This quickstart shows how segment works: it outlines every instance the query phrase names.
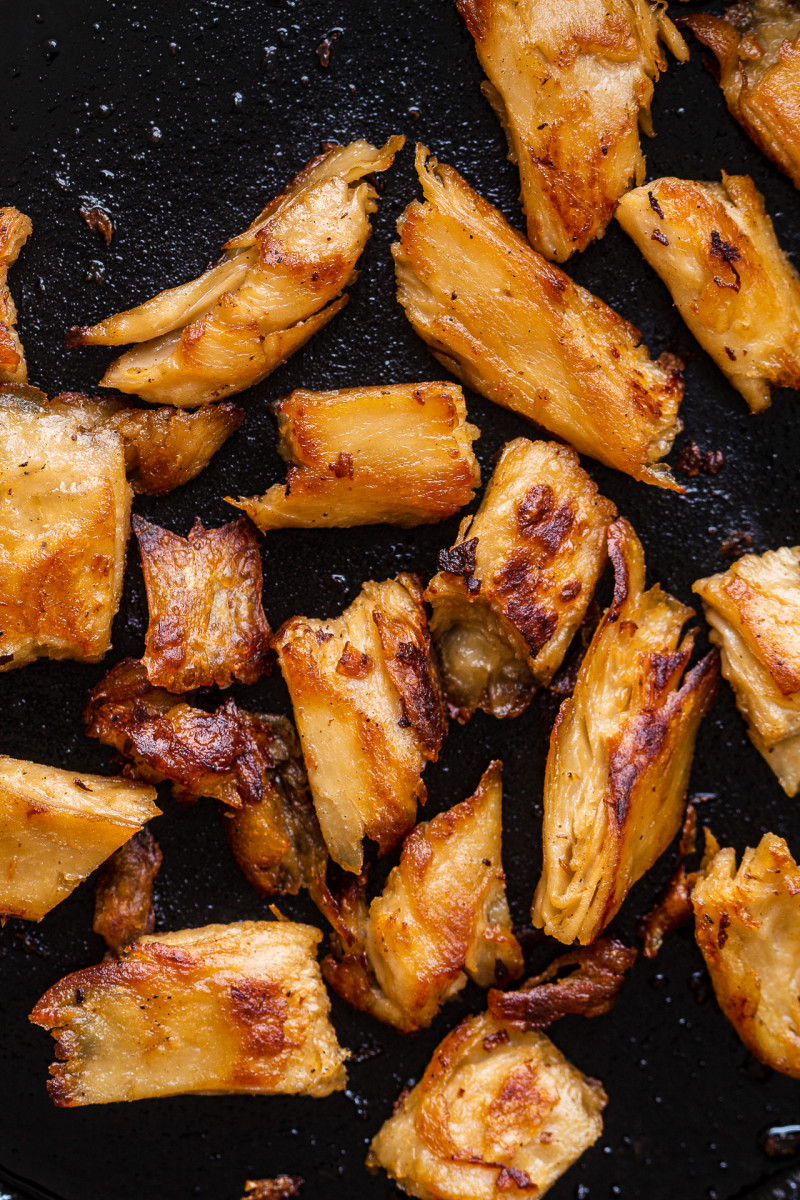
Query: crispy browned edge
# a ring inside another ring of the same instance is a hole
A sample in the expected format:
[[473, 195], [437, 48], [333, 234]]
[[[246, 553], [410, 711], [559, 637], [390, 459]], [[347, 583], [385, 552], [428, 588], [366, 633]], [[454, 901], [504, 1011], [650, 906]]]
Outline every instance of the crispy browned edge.
[[[506, 993], [492, 988], [488, 996], [488, 1008], [497, 1021], [522, 1029], [544, 1029], [565, 1015], [576, 1014], [591, 1018], [605, 1014], [614, 1007], [625, 975], [636, 959], [637, 951], [614, 939], [602, 938], [592, 945], [571, 950], [555, 959], [545, 971], [529, 980], [518, 990]], [[556, 979], [568, 966], [576, 969]]]

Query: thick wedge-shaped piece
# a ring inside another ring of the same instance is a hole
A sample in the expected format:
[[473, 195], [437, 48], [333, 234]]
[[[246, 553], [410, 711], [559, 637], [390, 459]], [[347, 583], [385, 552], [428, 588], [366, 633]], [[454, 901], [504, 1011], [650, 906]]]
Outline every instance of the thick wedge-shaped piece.
[[470, 501], [480, 481], [480, 469], [471, 447], [479, 431], [468, 423], [462, 388], [449, 382], [341, 389], [328, 392], [296, 391], [273, 405], [278, 424], [280, 454], [290, 464], [285, 484], [274, 484], [264, 495], [229, 501], [244, 510], [261, 530], [289, 527], [347, 526], [380, 523], [410, 526], [444, 520]]
[[544, 788], [543, 869], [532, 908], [533, 923], [566, 944], [594, 942], [617, 911], [631, 887], [666, 849], [680, 828], [698, 726], [716, 697], [719, 670], [717, 653], [712, 651], [682, 678], [692, 652], [694, 633], [680, 634], [692, 611], [656, 586], [646, 592], [643, 550], [629, 522], [620, 518], [609, 530], [609, 549], [615, 569], [615, 595], [596, 632], [582, 664], [573, 695], [562, 703], [551, 737]]
[[100, 385], [143, 396], [146, 401], [192, 408], [243, 390], [265, 378], [347, 303], [342, 291], [357, 278], [355, 267], [371, 231], [370, 216], [377, 208], [377, 191], [364, 177], [388, 169], [405, 139], [394, 136], [379, 150], [362, 140], [343, 146], [332, 146], [309, 163], [243, 233], [227, 242], [220, 260], [196, 280], [166, 291], [134, 309], [111, 317], [90, 328], [74, 327], [68, 335], [68, 346], [142, 343], [114, 362], [104, 374]]
[[712, 50], [718, 62], [720, 82], [729, 110], [761, 150], [800, 187], [800, 125], [797, 118], [800, 101], [800, 9], [794, 0], [745, 0], [728, 9], [724, 18], [707, 13], [695, 13], [678, 18], [678, 24], [689, 27], [698, 39]]
[[430, 626], [442, 667], [443, 686], [451, 715], [464, 722], [480, 707], [498, 717], [513, 717], [525, 709], [537, 687], [548, 683], [559, 666], [591, 600], [598, 579], [606, 563], [607, 529], [616, 516], [615, 506], [601, 495], [569, 447], [519, 438], [505, 445], [477, 514], [463, 521], [455, 546], [439, 555], [439, 573], [432, 579], [424, 596], [434, 608]]
[[97, 776], [0, 756], [0, 915], [39, 920], [67, 897], [77, 885], [138, 831], [150, 818], [159, 815], [154, 788], [125, 779]]
[[89, 695], [84, 713], [88, 733], [130, 760], [138, 776], [155, 782], [170, 781], [177, 800], [191, 803], [203, 796], [219, 799], [230, 847], [248, 879], [263, 894], [295, 894], [304, 886], [326, 914], [332, 916], [324, 881], [328, 856], [309, 794], [305, 770], [295, 732], [286, 718], [248, 712], [229, 699], [211, 714], [150, 685], [142, 663], [128, 658], [114, 667]]
[[70, 974], [50, 989], [36, 1005], [29, 1019], [54, 1034], [57, 1061], [50, 1068], [49, 1094], [58, 1107], [70, 1107], [190, 1093], [287, 1093], [320, 1097], [345, 1088], [345, 1057], [329, 1019], [330, 1004], [315, 957], [321, 933], [310, 926], [283, 921], [242, 922], [142, 937], [119, 959]]
[[125, 948], [144, 934], [151, 933], [155, 926], [155, 911], [153, 899], [154, 882], [164, 859], [160, 848], [147, 827], [137, 833], [104, 864], [99, 873], [96, 892], [93, 931], [103, 937], [112, 954], [119, 957]]
[[0, 384], [7, 383], [27, 384], [27, 368], [23, 348], [16, 328], [17, 310], [7, 282], [7, 275], [32, 231], [31, 220], [14, 207], [0, 208]]
[[707, 620], [711, 626], [710, 639], [720, 648], [722, 672], [733, 688], [738, 707], [748, 725], [751, 740], [773, 770], [786, 794], [793, 797], [800, 789], [800, 546], [769, 551], [760, 556], [747, 554], [724, 572], [695, 582], [693, 590], [701, 596]]
[[681, 62], [688, 58], [688, 49], [660, 3], [638, 0], [505, 0], [458, 0], [458, 7], [472, 35], [487, 79], [482, 88], [506, 130], [511, 160], [519, 166], [528, 233], [532, 245], [548, 258], [562, 261], [603, 234], [621, 194], [644, 179], [646, 165], [640, 148], [639, 127], [651, 134], [650, 108], [655, 82], [667, 64], [659, 41], [663, 40]]
[[6, 387], [0, 390], [0, 651], [0, 671], [21, 666], [41, 656], [97, 662], [110, 647], [111, 625], [120, 601], [130, 520], [131, 490], [125, 475], [125, 461], [119, 435], [102, 427], [83, 432], [74, 415], [48, 411], [36, 389]]
[[767, 832], [756, 849], [747, 848], [737, 872], [735, 849], [720, 849], [693, 888], [692, 897], [696, 922], [696, 939], [706, 961], [719, 1005], [750, 1052], [775, 1070], [800, 1079], [800, 871], [783, 839]]
[[453, 168], [428, 160], [427, 148], [418, 145], [416, 163], [426, 202], [412, 201], [398, 222], [400, 241], [393, 245], [399, 300], [417, 333], [427, 342], [440, 363], [485, 397], [525, 416], [582, 452], [648, 483], [681, 491], [661, 460], [669, 451], [680, 426], [678, 411], [683, 393], [680, 362], [667, 354], [652, 362], [636, 328], [531, 248], [496, 209], [474, 192]]
[[502, 1026], [486, 1013], [466, 1018], [437, 1048], [420, 1082], [398, 1100], [394, 1112], [372, 1141], [367, 1163], [372, 1171], [383, 1167], [403, 1191], [422, 1200], [517, 1200], [543, 1195], [581, 1154], [600, 1137], [606, 1097], [600, 1082], [588, 1078], [567, 1061], [545, 1034]]
[[[101, 426], [115, 430], [121, 438], [128, 477], [137, 493], [160, 496], [193, 479], [202, 472], [227, 439], [238, 429], [244, 418], [244, 411], [231, 401], [187, 412], [168, 406], [152, 409], [132, 408], [113, 398], [91, 398], [79, 393], [61, 393], [49, 402], [49, 411], [74, 414], [81, 429], [89, 430]], [[43, 405], [48, 402], [42, 393]]]
[[615, 216], [666, 284], [690, 330], [755, 412], [770, 404], [770, 386], [800, 388], [800, 278], [776, 239], [772, 222], [764, 210], [763, 199], [748, 176], [730, 176], [724, 173], [721, 185], [664, 177], [626, 194], [620, 202]]
[[151, 684], [179, 693], [207, 686], [228, 687], [234, 680], [250, 685], [270, 669], [270, 629], [262, 607], [262, 566], [257, 537], [251, 523], [244, 518], [215, 529], [205, 529], [197, 517], [187, 539], [135, 515], [132, 523], [138, 540], [149, 607], [149, 624], [145, 640], [146, 650], [142, 660]]
[[417, 827], [405, 839], [400, 862], [391, 873], [382, 894], [366, 909], [365, 887], [348, 902], [360, 919], [350, 938], [335, 936], [334, 953], [323, 961], [323, 974], [331, 986], [349, 1002], [407, 1034], [429, 1025], [442, 1005], [464, 987], [468, 977], [485, 987], [519, 977], [523, 968], [521, 949], [512, 932], [501, 861], [502, 809], [501, 764], [490, 765], [473, 797]]
[[445, 732], [445, 720], [419, 579], [403, 573], [395, 580], [365, 583], [359, 595], [340, 617], [322, 621], [297, 616], [284, 624], [273, 638], [280, 665], [289, 690], [318, 818], [332, 858], [348, 871], [359, 872], [363, 861], [362, 838], [376, 840], [383, 854], [397, 844], [413, 825], [418, 802], [426, 798], [421, 773], [427, 761], [436, 760]]

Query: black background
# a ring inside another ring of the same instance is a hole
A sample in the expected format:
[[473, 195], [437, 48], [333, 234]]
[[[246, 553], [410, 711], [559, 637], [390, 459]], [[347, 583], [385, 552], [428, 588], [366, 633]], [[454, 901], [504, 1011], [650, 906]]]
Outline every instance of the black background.
[[[243, 397], [247, 421], [198, 480], [161, 501], [137, 499], [136, 509], [185, 534], [196, 512], [210, 525], [235, 517], [222, 495], [257, 492], [283, 476], [266, 403], [299, 385], [317, 388], [438, 378], [443, 374], [396, 305], [389, 247], [400, 210], [418, 191], [411, 162], [418, 137], [521, 226], [516, 172], [507, 161], [504, 138], [479, 89], [481, 75], [472, 44], [450, 0], [32, 0], [0, 0], [0, 108], [3, 130], [1, 204], [14, 203], [33, 218], [34, 234], [11, 275], [32, 382], [50, 392], [93, 388], [112, 352], [63, 350], [65, 327], [98, 319], [197, 274], [324, 141], [406, 134], [410, 143], [390, 172], [349, 306], [282, 369]], [[327, 1098], [195, 1097], [58, 1112], [44, 1091], [51, 1040], [26, 1020], [40, 994], [65, 973], [100, 960], [103, 945], [91, 932], [93, 889], [91, 880], [37, 926], [10, 920], [0, 936], [0, 1162], [68, 1200], [141, 1200], [145, 1196], [238, 1200], [245, 1179], [285, 1172], [305, 1175], [307, 1198], [392, 1197], [393, 1185], [363, 1169], [366, 1147], [404, 1083], [418, 1078], [437, 1042], [467, 1011], [481, 1008], [483, 995], [471, 986], [423, 1033], [406, 1040], [333, 999], [335, 1025], [344, 1045], [380, 1053], [350, 1066], [350, 1091]], [[639, 960], [613, 1014], [592, 1022], [569, 1017], [554, 1029], [554, 1040], [581, 1069], [603, 1080], [609, 1097], [603, 1137], [552, 1191], [554, 1199], [732, 1197], [777, 1169], [760, 1147], [766, 1127], [800, 1119], [798, 1084], [754, 1064], [710, 998], [690, 930], [672, 936], [656, 961]], [[617, 226], [567, 269], [639, 326], [654, 355], [668, 348], [688, 354], [684, 435], [727, 456], [720, 475], [689, 480], [683, 499], [586, 462], [602, 489], [633, 522], [645, 546], [649, 576], [688, 602], [693, 579], [724, 567], [719, 542], [734, 530], [750, 532], [755, 551], [798, 541], [796, 396], [776, 391], [772, 408], [756, 418], [691, 339], [658, 280]], [[454, 538], [458, 520], [436, 528], [271, 533], [263, 540], [265, 607], [273, 628], [294, 614], [335, 615], [355, 596], [363, 579], [388, 577], [402, 567], [432, 573], [436, 551]], [[452, 726], [439, 764], [427, 769], [428, 815], [468, 796], [492, 755], [505, 762], [505, 859], [514, 918], [524, 925], [540, 864], [541, 781], [552, 707], [538, 699], [522, 718], [502, 723], [479, 715], [465, 728]], [[655, 90], [655, 139], [646, 143], [648, 172], [715, 180], [722, 168], [754, 176], [786, 249], [800, 251], [798, 195], [731, 120], [695, 42], [690, 64], [671, 67]], [[82, 770], [113, 771], [109, 752], [83, 736], [80, 714], [85, 691], [121, 656], [141, 654], [147, 609], [134, 548], [111, 652], [103, 665], [41, 662], [0, 676], [3, 753]], [[156, 892], [160, 929], [266, 916], [267, 909], [233, 865], [212, 803], [181, 809], [162, 788], [164, 815], [153, 824], [165, 856]], [[726, 685], [700, 736], [690, 790], [713, 794], [701, 813], [723, 842], [741, 849], [772, 829], [800, 851], [797, 811], [750, 743]], [[533, 431], [524, 421], [469, 394], [469, 416], [483, 431], [477, 449], [487, 479], [494, 454], [507, 438]], [[669, 853], [633, 891], [613, 929], [629, 939], [670, 869]], [[289, 700], [279, 677], [234, 692], [245, 706], [287, 713]], [[112, 213], [117, 232], [108, 250], [78, 215], [88, 199]], [[280, 904], [287, 915], [320, 920], [303, 899]], [[315, 48], [336, 28], [329, 68], [321, 67]], [[537, 941], [530, 963], [546, 963], [557, 947]]]

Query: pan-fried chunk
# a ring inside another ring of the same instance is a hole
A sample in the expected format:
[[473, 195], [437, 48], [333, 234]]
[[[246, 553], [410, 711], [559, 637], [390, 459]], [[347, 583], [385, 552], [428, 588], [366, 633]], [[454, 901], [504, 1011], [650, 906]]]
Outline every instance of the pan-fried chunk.
[[441, 521], [469, 502], [480, 482], [480, 469], [471, 447], [479, 431], [468, 422], [462, 389], [453, 383], [439, 382], [313, 392], [298, 390], [273, 405], [278, 424], [280, 453], [289, 464], [286, 483], [273, 485], [264, 495], [229, 501], [244, 510], [262, 531], [285, 527], [346, 526], [387, 522], [404, 526]]
[[119, 957], [124, 949], [142, 935], [153, 932], [155, 924], [155, 911], [153, 903], [153, 885], [161, 866], [163, 857], [160, 848], [148, 828], [142, 828], [101, 867], [97, 884], [93, 925], [94, 932], [103, 937], [113, 955]]
[[655, 82], [667, 66], [660, 44], [661, 39], [682, 62], [688, 58], [688, 49], [661, 5], [641, 0], [573, 0], [566, 4], [553, 0], [458, 0], [458, 7], [474, 39], [479, 59], [489, 79], [482, 87], [507, 133], [511, 159], [519, 168], [529, 241], [543, 255], [561, 262], [603, 234], [621, 194], [644, 179], [645, 165], [639, 142], [639, 126], [652, 135], [650, 108]]
[[468, 976], [484, 987], [520, 976], [523, 967], [520, 947], [512, 932], [501, 861], [502, 805], [501, 766], [496, 762], [489, 767], [473, 797], [417, 827], [405, 839], [400, 862], [391, 873], [382, 895], [373, 900], [367, 913], [364, 880], [348, 902], [358, 922], [350, 937], [333, 937], [334, 954], [323, 960], [323, 974], [330, 985], [349, 1002], [407, 1034], [429, 1025], [442, 1005], [465, 986]]
[[16, 328], [17, 310], [7, 282], [7, 275], [32, 231], [32, 224], [29, 218], [14, 207], [0, 208], [0, 384], [7, 383], [27, 384], [27, 368], [23, 348]]
[[[546, 1028], [567, 1014], [578, 1014], [591, 1018], [606, 1014], [614, 1007], [626, 973], [635, 961], [636, 951], [613, 939], [600, 938], [594, 945], [574, 950], [560, 956], [542, 973], [529, 979], [518, 991], [504, 992], [492, 989], [489, 993], [489, 1010], [498, 1022], [525, 1029]], [[563, 976], [559, 973], [570, 967], [576, 968]]]
[[111, 778], [65, 770], [0, 755], [0, 915], [21, 917], [38, 921], [73, 891], [77, 885], [139, 830], [150, 818], [159, 815], [154, 788], [122, 778]]
[[289, 690], [318, 818], [332, 858], [348, 871], [359, 872], [363, 861], [362, 839], [366, 836], [376, 841], [382, 854], [391, 849], [413, 826], [418, 801], [426, 799], [421, 773], [427, 761], [435, 761], [445, 734], [445, 719], [419, 580], [404, 573], [395, 580], [368, 583], [341, 617], [325, 620], [296, 617], [285, 623], [273, 638], [280, 665]]
[[728, 9], [724, 18], [707, 13], [695, 13], [678, 19], [678, 24], [688, 26], [699, 40], [713, 52], [718, 61], [720, 82], [729, 110], [761, 150], [800, 187], [800, 127], [797, 116], [800, 99], [800, 9], [794, 0], [745, 0]]
[[246, 518], [207, 531], [197, 517], [187, 539], [135, 515], [132, 523], [139, 543], [149, 608], [149, 622], [143, 661], [150, 683], [179, 693], [205, 686], [227, 687], [235, 680], [250, 685], [270, 669], [270, 630], [262, 606], [262, 566], [256, 534]]
[[405, 139], [394, 136], [379, 150], [362, 140], [343, 146], [331, 146], [307, 165], [242, 234], [226, 242], [221, 259], [196, 280], [165, 291], [138, 307], [111, 317], [90, 328], [74, 327], [67, 336], [69, 346], [139, 344], [107, 368], [100, 385], [143, 396], [146, 401], [191, 408], [233, 394], [260, 382], [332, 318], [348, 300], [343, 291], [357, 276], [355, 267], [371, 231], [370, 217], [377, 209], [377, 191], [364, 177], [388, 169]]
[[417, 333], [427, 342], [438, 361], [486, 398], [520, 413], [588, 455], [648, 483], [680, 491], [661, 459], [668, 453], [681, 426], [677, 415], [683, 393], [682, 364], [667, 354], [652, 362], [636, 328], [531, 248], [496, 209], [474, 192], [455, 170], [428, 158], [426, 147], [417, 146], [416, 165], [426, 202], [412, 201], [398, 222], [400, 241], [393, 245], [399, 300]]
[[105, 428], [82, 431], [74, 415], [48, 411], [41, 392], [7, 385], [0, 392], [0, 622], [0, 671], [21, 666], [39, 657], [99, 661], [110, 647], [111, 625], [120, 601], [130, 520], [131, 490], [125, 478], [125, 461], [118, 434]]
[[787, 796], [795, 796], [800, 788], [800, 546], [741, 557], [726, 572], [696, 581], [692, 589], [701, 596], [707, 620], [711, 626], [710, 638], [720, 649], [723, 674], [733, 688], [738, 708], [748, 725], [749, 736], [776, 775]]
[[305, 886], [322, 911], [332, 916], [324, 881], [328, 857], [309, 795], [304, 767], [295, 732], [286, 718], [242, 711], [231, 698], [211, 714], [150, 685], [142, 663], [128, 658], [115, 666], [89, 695], [84, 714], [88, 735], [114, 748], [132, 763], [136, 774], [153, 782], [171, 781], [176, 800], [190, 803], [205, 795], [221, 802], [226, 833], [232, 850], [246, 877], [263, 894], [295, 894]]
[[543, 1195], [580, 1155], [600, 1137], [606, 1096], [600, 1083], [587, 1077], [570, 1064], [544, 1033], [501, 1027], [489, 1013], [466, 1018], [437, 1048], [420, 1082], [398, 1101], [394, 1112], [373, 1140], [366, 1165], [373, 1170], [384, 1168], [402, 1190], [423, 1200], [516, 1200]]
[[302, 1177], [281, 1175], [273, 1178], [247, 1181], [245, 1185], [245, 1194], [241, 1200], [292, 1200], [300, 1194], [304, 1181]]
[[780, 248], [761, 196], [748, 176], [729, 176], [724, 171], [722, 185], [664, 177], [626, 194], [620, 202], [615, 215], [668, 287], [687, 326], [755, 412], [770, 404], [770, 385], [800, 389], [800, 279], [786, 254]]
[[321, 934], [314, 927], [282, 921], [242, 922], [143, 937], [126, 950], [122, 958], [70, 974], [50, 989], [36, 1005], [29, 1019], [54, 1034], [57, 1063], [51, 1064], [47, 1091], [58, 1108], [193, 1093], [289, 1093], [320, 1097], [345, 1088], [345, 1051], [341, 1050], [329, 1018], [330, 1004], [315, 958]]
[[100, 425], [116, 430], [122, 440], [128, 477], [137, 493], [160, 496], [193, 479], [205, 469], [213, 457], [244, 419], [244, 411], [231, 401], [188, 412], [166, 406], [155, 409], [137, 409], [111, 398], [90, 398], [79, 393], [61, 393], [49, 402], [49, 410], [73, 413], [78, 417], [81, 428], [90, 429]]
[[443, 684], [451, 715], [466, 722], [478, 707], [499, 717], [517, 716], [527, 706], [537, 686], [547, 684], [560, 665], [575, 632], [582, 621], [606, 561], [607, 528], [616, 515], [615, 506], [603, 497], [579, 464], [577, 455], [569, 447], [519, 438], [505, 446], [477, 514], [463, 521], [455, 546], [439, 555], [439, 572], [431, 581], [425, 595], [433, 609], [431, 629], [442, 666]]
[[800, 961], [796, 950], [800, 939], [800, 872], [783, 838], [767, 833], [755, 849], [747, 848], [737, 872], [735, 851], [731, 848], [720, 849], [691, 892], [696, 922], [696, 939], [705, 959], [721, 1009], [751, 1053], [777, 1071], [800, 1079]]
[[716, 697], [719, 670], [716, 652], [710, 653], [681, 679], [691, 656], [694, 634], [690, 631], [681, 639], [681, 629], [693, 612], [656, 586], [645, 592], [644, 552], [630, 524], [622, 518], [609, 528], [609, 549], [615, 569], [615, 595], [598, 628], [582, 664], [573, 695], [562, 703], [551, 737], [545, 778], [543, 839], [544, 862], [532, 909], [533, 923], [564, 943], [594, 941], [618, 910], [631, 887], [662, 854], [680, 828], [698, 726]]

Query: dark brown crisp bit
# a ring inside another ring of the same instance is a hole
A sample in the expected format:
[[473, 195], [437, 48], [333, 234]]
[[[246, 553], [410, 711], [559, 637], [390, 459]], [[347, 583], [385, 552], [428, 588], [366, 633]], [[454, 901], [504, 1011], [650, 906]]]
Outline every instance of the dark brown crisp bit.
[[461, 576], [465, 578], [472, 577], [476, 567], [476, 555], [478, 539], [472, 538], [449, 549], [441, 550], [438, 555], [437, 564], [439, 570], [445, 572]]
[[97, 205], [90, 208], [80, 208], [80, 214], [90, 229], [100, 234], [106, 246], [110, 246], [114, 233], [114, 227], [113, 222], [109, 214]]
[[719, 553], [723, 557], [735, 559], [740, 557], [749, 550], [752, 545], [752, 535], [742, 530], [737, 530], [726, 536], [720, 544]]
[[688, 477], [696, 477], [700, 472], [710, 475], [716, 475], [726, 463], [725, 454], [719, 450], [712, 450], [701, 452], [699, 447], [694, 440], [689, 440], [682, 448], [675, 467]]
[[242, 1200], [291, 1200], [298, 1196], [305, 1180], [298, 1176], [281, 1175], [273, 1178], [247, 1181], [245, 1185], [245, 1194]]

